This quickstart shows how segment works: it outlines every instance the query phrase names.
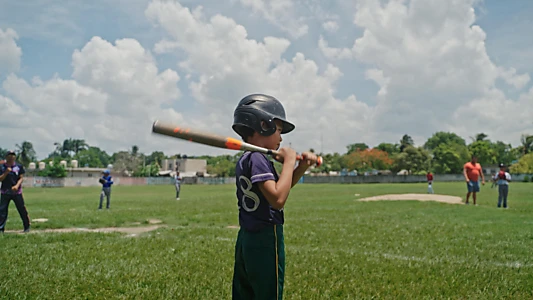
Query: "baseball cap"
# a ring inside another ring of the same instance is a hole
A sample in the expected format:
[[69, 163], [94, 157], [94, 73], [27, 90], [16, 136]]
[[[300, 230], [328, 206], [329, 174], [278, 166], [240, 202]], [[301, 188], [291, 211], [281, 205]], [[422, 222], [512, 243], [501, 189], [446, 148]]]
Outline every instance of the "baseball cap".
[[499, 167], [505, 167], [505, 166], [502, 162], [501, 164], [500, 162]]
[[9, 155], [16, 155], [16, 153], [12, 150], [8, 150], [8, 151], [5, 156], [7, 157]]

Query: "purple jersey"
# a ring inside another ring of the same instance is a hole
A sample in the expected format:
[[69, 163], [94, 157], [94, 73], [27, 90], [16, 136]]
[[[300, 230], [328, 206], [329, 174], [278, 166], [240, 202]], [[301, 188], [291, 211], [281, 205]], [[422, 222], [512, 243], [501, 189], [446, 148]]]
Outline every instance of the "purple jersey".
[[[0, 175], [1, 173], [2, 175], [9, 166], [12, 170], [11, 171], [3, 181], [2, 181], [0, 190], [2, 194], [8, 193], [12, 193], [11, 192], [12, 187], [16, 185], [21, 175], [25, 174], [25, 170], [22, 164], [16, 163], [14, 165], [8, 166], [6, 162], [5, 164], [1, 165], [0, 168]], [[18, 194], [22, 194], [22, 185], [20, 185], [16, 193]]]
[[272, 162], [263, 154], [258, 152], [245, 152], [236, 164], [236, 178], [237, 194], [239, 213], [239, 223], [241, 227], [250, 231], [256, 231], [267, 225], [278, 224], [284, 224], [283, 210], [279, 210], [272, 208], [258, 187], [257, 183], [270, 180], [278, 181], [279, 177]]

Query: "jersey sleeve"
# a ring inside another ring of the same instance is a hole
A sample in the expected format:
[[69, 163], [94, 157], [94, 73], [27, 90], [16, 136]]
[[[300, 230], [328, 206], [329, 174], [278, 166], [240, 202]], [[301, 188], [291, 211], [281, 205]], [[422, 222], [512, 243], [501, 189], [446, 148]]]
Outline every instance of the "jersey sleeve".
[[250, 162], [250, 179], [252, 183], [262, 182], [270, 180], [276, 180], [272, 170], [270, 162], [264, 155], [258, 152], [251, 153]]
[[20, 168], [19, 173], [21, 175], [25, 174], [25, 172], [26, 174], [25, 169], [23, 165], [20, 165], [19, 168]]

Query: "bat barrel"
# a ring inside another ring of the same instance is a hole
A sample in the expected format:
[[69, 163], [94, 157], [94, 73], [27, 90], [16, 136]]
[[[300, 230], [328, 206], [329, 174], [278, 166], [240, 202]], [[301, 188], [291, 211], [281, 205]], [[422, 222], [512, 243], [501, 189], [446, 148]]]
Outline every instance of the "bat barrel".
[[152, 132], [193, 142], [212, 146], [222, 148], [227, 148], [227, 138], [212, 134], [195, 130], [185, 127], [180, 127], [158, 121], [154, 121], [152, 128]]
[[[152, 124], [152, 132], [155, 133], [181, 139], [210, 146], [227, 149], [236, 150], [255, 151], [274, 156], [280, 154], [276, 151], [267, 149], [246, 143], [236, 139], [213, 134], [191, 129], [186, 127], [179, 127], [172, 124], [164, 123], [157, 120]], [[322, 163], [322, 157], [318, 157], [317, 164], [315, 165], [320, 166]], [[297, 160], [303, 160], [303, 156], [298, 155]]]

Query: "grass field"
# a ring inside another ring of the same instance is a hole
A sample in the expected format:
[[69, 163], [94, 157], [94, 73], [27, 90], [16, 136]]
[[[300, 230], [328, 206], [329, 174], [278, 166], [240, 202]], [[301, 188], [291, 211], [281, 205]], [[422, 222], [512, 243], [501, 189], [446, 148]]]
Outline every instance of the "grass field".
[[[479, 206], [410, 201], [358, 202], [355, 193], [362, 197], [394, 193], [426, 193], [426, 184], [320, 185], [298, 185], [292, 190], [286, 209], [285, 239], [287, 260], [284, 299], [487, 299], [531, 299], [533, 295], [533, 260], [531, 254], [533, 247], [533, 183], [511, 183], [508, 210], [496, 209], [497, 191], [486, 184], [478, 196]], [[0, 237], [0, 268], [2, 276], [0, 283], [0, 299], [230, 299], [234, 244], [238, 230], [227, 226], [238, 224], [234, 186], [198, 186], [184, 185], [179, 202], [174, 199], [174, 186], [113, 187], [111, 210], [97, 211], [99, 188], [25, 189], [26, 204], [32, 218], [47, 218], [49, 222], [32, 224], [32, 234], [7, 233]], [[47, 228], [134, 226], [146, 226], [149, 219], [160, 219], [165, 227], [133, 237], [122, 233], [38, 233]], [[435, 193], [464, 196], [466, 189], [465, 183], [438, 183], [434, 184]], [[22, 224], [15, 207], [11, 202], [7, 230], [22, 231]]]

